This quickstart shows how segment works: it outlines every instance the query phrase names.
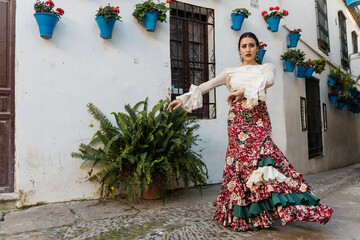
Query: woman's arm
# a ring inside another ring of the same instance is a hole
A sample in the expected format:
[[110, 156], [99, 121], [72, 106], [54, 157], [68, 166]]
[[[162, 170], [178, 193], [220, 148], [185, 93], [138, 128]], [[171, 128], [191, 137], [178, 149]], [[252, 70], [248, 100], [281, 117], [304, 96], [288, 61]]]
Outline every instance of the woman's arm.
[[265, 85], [265, 89], [269, 88], [269, 87], [273, 86], [274, 82], [275, 82], [276, 70], [274, 65], [270, 63], [264, 66], [262, 71], [265, 76], [266, 76]]
[[172, 101], [169, 105], [167, 109], [171, 112], [176, 109], [180, 107], [183, 107], [186, 111], [191, 112], [191, 111], [202, 107], [202, 95], [208, 92], [212, 89], [225, 84], [226, 78], [226, 70], [222, 71], [219, 75], [212, 79], [199, 85], [200, 86], [191, 85], [189, 92], [182, 95], [176, 97], [176, 100]]

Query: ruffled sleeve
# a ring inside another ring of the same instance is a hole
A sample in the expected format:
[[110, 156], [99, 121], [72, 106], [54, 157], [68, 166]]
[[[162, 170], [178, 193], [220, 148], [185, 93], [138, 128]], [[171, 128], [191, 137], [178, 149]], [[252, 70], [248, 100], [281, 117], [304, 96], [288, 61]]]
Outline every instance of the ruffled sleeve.
[[245, 91], [244, 96], [247, 100], [246, 105], [247, 108], [250, 108], [256, 105], [258, 105], [258, 101], [265, 101], [266, 99], [266, 94], [265, 90], [270, 87], [274, 84], [275, 76], [275, 68], [273, 64], [269, 63], [262, 66], [261, 73], [256, 79], [253, 79], [249, 85], [245, 87]]
[[176, 99], [181, 99], [183, 103], [182, 107], [188, 112], [192, 112], [191, 111], [202, 107], [203, 105], [203, 99], [202, 95], [208, 92], [212, 89], [214, 88], [225, 84], [226, 76], [225, 71], [224, 71], [219, 74], [219, 75], [212, 79], [197, 86], [192, 84], [190, 87], [189, 92], [186, 93], [182, 95], [176, 97]]

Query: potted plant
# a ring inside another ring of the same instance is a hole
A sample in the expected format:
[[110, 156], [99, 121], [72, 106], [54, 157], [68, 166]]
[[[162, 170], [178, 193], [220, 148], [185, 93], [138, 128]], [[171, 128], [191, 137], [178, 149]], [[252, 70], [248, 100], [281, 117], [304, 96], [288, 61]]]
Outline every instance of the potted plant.
[[301, 35], [301, 34], [299, 33], [303, 31], [300, 29], [293, 29], [295, 30], [291, 30], [288, 35], [289, 43], [287, 46], [288, 48], [292, 47], [296, 47]]
[[328, 95], [332, 104], [336, 104], [338, 97], [338, 90], [333, 89], [329, 94], [328, 92]]
[[113, 29], [115, 24], [117, 20], [121, 21], [121, 17], [119, 15], [120, 12], [119, 7], [114, 7], [109, 4], [107, 5], [109, 6], [102, 7], [101, 5], [97, 11], [95, 19], [99, 27], [100, 31], [100, 36], [105, 39], [111, 39], [112, 37]]
[[338, 97], [337, 102], [337, 106], [336, 108], [340, 110], [342, 110], [345, 105], [347, 101], [347, 98], [343, 95], [342, 95]]
[[360, 5], [360, 0], [346, 0], [348, 6], [351, 7], [357, 7], [355, 6]]
[[236, 31], [239, 31], [241, 28], [243, 22], [245, 18], [247, 18], [252, 14], [245, 8], [237, 8], [233, 10], [232, 9], [231, 17], [233, 24], [230, 28]]
[[345, 58], [341, 58], [341, 65], [346, 69], [350, 68], [349, 67], [349, 59]]
[[64, 13], [64, 9], [58, 8], [54, 11], [54, 6], [55, 6], [52, 0], [49, 0], [45, 2], [41, 1], [37, 1], [34, 5], [34, 8], [35, 12], [34, 16], [37, 22], [39, 29], [41, 38], [48, 39], [52, 38], [53, 32], [57, 23], [61, 17]]
[[189, 118], [186, 111], [180, 108], [170, 114], [166, 109], [170, 101], [162, 100], [149, 111], [147, 99], [133, 106], [125, 105], [126, 112], [113, 113], [115, 125], [93, 104], [88, 104], [88, 110], [99, 123], [99, 129], [88, 144], [80, 143], [79, 152], [73, 152], [70, 156], [84, 160], [82, 167], [87, 162], [91, 163], [91, 169], [88, 173], [91, 181], [99, 181], [101, 185], [99, 189], [101, 197], [114, 197], [118, 189], [123, 189], [130, 200], [134, 197], [139, 197], [150, 189], [160, 188], [160, 192], [154, 194], [159, 197], [162, 193], [163, 202], [166, 198], [166, 189], [171, 187], [181, 179], [187, 188], [191, 181], [201, 191], [206, 182], [208, 176], [206, 166], [202, 160], [200, 155], [192, 150], [192, 146], [197, 144], [199, 137], [195, 132], [200, 126]]
[[328, 85], [332, 87], [333, 86], [337, 83], [340, 82], [342, 72], [340, 68], [341, 67], [336, 68], [332, 68], [331, 66], [330, 71], [330, 72], [328, 76]]
[[326, 52], [329, 52], [330, 47], [329, 42], [324, 39], [318, 38], [318, 47]]
[[264, 56], [266, 52], [265, 46], [266, 48], [267, 46], [267, 44], [263, 42], [259, 42], [259, 51], [257, 52], [258, 58], [258, 63], [261, 64], [263, 60]]
[[140, 23], [144, 22], [146, 30], [151, 32], [155, 31], [157, 21], [163, 22], [165, 21], [166, 23], [166, 12], [170, 10], [171, 9], [166, 6], [166, 3], [171, 3], [171, 1], [164, 2], [154, 3], [153, 0], [148, 0], [146, 1], [135, 5], [135, 9], [132, 15], [136, 18], [139, 23]]
[[295, 67], [296, 63], [301, 62], [305, 59], [305, 54], [302, 50], [298, 49], [290, 49], [285, 52], [285, 53], [281, 55], [281, 60], [284, 60], [285, 66], [284, 71], [289, 72], [293, 72], [293, 71]]
[[264, 11], [263, 10], [262, 15], [264, 18], [264, 20], [270, 25], [266, 28], [273, 32], [277, 32], [278, 30], [279, 23], [281, 19], [289, 14], [288, 11], [284, 10], [280, 11], [279, 5], [275, 7], [270, 7], [269, 10], [271, 12]]
[[306, 71], [304, 75], [306, 77], [310, 78], [312, 76], [313, 72], [318, 73], [316, 74], [321, 74], [325, 69], [326, 63], [326, 59], [324, 58], [320, 58], [322, 59], [315, 59], [313, 60], [309, 59], [310, 61], [310, 66]]
[[305, 76], [305, 74], [306, 70], [310, 68], [311, 66], [311, 59], [306, 60], [308, 61], [301, 61], [297, 63], [297, 77], [302, 78], [306, 77]]

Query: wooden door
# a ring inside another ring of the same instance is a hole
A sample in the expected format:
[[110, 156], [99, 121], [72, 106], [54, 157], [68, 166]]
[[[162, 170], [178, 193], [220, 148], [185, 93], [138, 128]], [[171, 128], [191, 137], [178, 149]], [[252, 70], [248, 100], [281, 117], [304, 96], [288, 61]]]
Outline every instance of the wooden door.
[[14, 144], [15, 118], [14, 95], [14, 60], [15, 52], [14, 54], [15, 38], [15, 0], [0, 0], [0, 193], [7, 192], [14, 192]]

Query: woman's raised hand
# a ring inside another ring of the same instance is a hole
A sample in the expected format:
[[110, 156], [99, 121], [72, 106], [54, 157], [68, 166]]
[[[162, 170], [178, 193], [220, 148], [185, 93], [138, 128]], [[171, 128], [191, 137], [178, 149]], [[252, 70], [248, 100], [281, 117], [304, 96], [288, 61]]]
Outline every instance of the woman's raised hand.
[[173, 101], [168, 105], [167, 110], [171, 113], [172, 111], [177, 109], [183, 105], [183, 101], [181, 99], [177, 99]]
[[230, 105], [237, 102], [244, 97], [245, 88], [241, 88], [243, 89], [240, 89], [230, 94], [227, 99], [228, 104]]

